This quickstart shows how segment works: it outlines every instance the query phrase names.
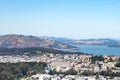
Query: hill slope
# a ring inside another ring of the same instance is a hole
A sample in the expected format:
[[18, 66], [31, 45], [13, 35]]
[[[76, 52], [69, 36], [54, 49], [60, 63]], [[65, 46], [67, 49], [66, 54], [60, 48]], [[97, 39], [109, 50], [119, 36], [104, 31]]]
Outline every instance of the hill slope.
[[53, 40], [41, 38], [39, 38], [35, 36], [31, 36], [17, 35], [3, 35], [5, 36], [0, 36], [0, 47], [11, 48], [19, 48], [34, 47], [41, 47], [50, 48], [65, 49], [70, 49], [77, 48], [71, 45], [66, 44]]
[[73, 43], [74, 39], [72, 39], [64, 37], [52, 37], [44, 36], [39, 37], [42, 38], [53, 40], [57, 41], [62, 43], [71, 44]]

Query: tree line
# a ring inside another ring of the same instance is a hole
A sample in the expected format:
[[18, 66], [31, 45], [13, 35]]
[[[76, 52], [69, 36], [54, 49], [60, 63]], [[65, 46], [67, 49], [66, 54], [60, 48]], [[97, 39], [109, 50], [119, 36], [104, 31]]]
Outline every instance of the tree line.
[[38, 62], [40, 63], [32, 62], [21, 62], [19, 63], [0, 63], [0, 80], [20, 80], [20, 78], [27, 77], [35, 74], [44, 72], [44, 67], [48, 65], [45, 63]]
[[31, 47], [29, 48], [0, 48], [0, 55], [22, 55], [26, 53], [32, 54], [36, 54], [36, 51], [39, 51], [41, 53], [47, 53], [60, 54], [86, 54], [82, 52], [71, 52], [65, 51], [54, 49], [49, 48], [37, 47]]

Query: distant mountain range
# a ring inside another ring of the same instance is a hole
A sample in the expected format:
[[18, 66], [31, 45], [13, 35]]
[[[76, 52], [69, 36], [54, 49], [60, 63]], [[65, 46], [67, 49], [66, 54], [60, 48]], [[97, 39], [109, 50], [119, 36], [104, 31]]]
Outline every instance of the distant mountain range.
[[64, 43], [72, 45], [92, 45], [96, 46], [94, 45], [98, 46], [102, 46], [115, 47], [120, 47], [120, 39], [113, 39], [107, 38], [93, 39], [82, 39], [76, 40], [67, 38], [63, 38], [49, 37], [43, 37], [45, 38], [58, 41]]
[[18, 35], [13, 34], [11, 35], [6, 35], [0, 36], [0, 47], [3, 48], [1, 47], [8, 48], [20, 48], [35, 47], [42, 47], [47, 48], [62, 49], [77, 49], [77, 47], [73, 45], [96, 45], [101, 46], [116, 47], [120, 47], [120, 40], [116, 39], [103, 38], [99, 39], [83, 39], [77, 40], [66, 38], [49, 37], [45, 36], [39, 37], [34, 36], [30, 36]]
[[95, 45], [102, 46], [115, 47], [120, 47], [120, 41], [115, 39], [103, 38], [99, 39], [85, 39], [79, 40], [75, 40], [73, 43], [77, 45]]
[[45, 38], [41, 38], [34, 36], [30, 36], [18, 35], [12, 34], [14, 35], [6, 35], [0, 36], [0, 47], [9, 48], [20, 48], [35, 47], [43, 47], [47, 48], [62, 49], [74, 49], [77, 47], [68, 44], [57, 41], [50, 39]]

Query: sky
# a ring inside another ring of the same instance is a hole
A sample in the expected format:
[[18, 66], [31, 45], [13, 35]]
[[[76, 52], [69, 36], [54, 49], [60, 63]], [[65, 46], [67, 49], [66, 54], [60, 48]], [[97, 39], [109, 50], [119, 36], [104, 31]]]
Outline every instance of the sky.
[[65, 37], [77, 39], [90, 38], [120, 38], [120, 0], [0, 0], [0, 35], [13, 34], [33, 35], [36, 36], [46, 36], [61, 37]]

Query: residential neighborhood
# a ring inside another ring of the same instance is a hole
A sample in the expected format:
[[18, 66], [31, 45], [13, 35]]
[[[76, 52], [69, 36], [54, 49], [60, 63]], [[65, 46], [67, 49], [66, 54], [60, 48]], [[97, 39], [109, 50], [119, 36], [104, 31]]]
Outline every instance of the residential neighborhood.
[[[118, 62], [120, 57], [114, 56], [101, 56], [103, 59], [103, 61], [100, 60], [92, 61], [96, 58], [92, 56], [94, 55], [87, 55], [71, 54], [60, 54], [46, 53], [48, 54], [33, 55], [35, 56], [25, 55], [16, 55], [18, 56], [10, 55], [0, 56], [0, 62], [5, 63], [10, 63], [27, 62], [44, 62], [48, 65], [45, 68], [44, 73], [39, 73], [32, 76], [26, 79], [27, 80], [107, 80], [105, 79], [112, 80], [119, 80], [120, 78], [119, 76], [113, 77], [112, 77], [108, 75], [101, 75], [103, 71], [104, 72], [111, 71], [113, 73], [120, 73], [120, 67], [116, 67], [116, 65]], [[97, 59], [99, 59], [98, 57]]]

